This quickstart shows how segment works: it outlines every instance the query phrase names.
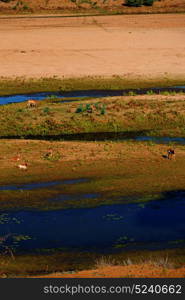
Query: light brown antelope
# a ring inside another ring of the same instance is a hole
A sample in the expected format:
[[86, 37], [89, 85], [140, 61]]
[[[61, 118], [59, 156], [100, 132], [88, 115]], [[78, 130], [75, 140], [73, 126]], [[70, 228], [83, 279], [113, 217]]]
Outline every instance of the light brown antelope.
[[27, 108], [32, 108], [35, 107], [33, 108], [37, 107], [38, 104], [36, 100], [33, 100], [31, 99], [27, 101]]
[[23, 164], [18, 165], [18, 168], [23, 170], [27, 170], [28, 164], [27, 163], [23, 163]]
[[18, 153], [18, 155], [11, 158], [12, 161], [20, 161], [20, 155]]

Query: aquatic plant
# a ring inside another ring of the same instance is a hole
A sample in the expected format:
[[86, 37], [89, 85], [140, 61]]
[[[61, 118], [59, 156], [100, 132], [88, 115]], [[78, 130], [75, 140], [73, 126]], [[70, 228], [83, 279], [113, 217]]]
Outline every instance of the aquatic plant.
[[155, 94], [153, 90], [150, 90], [145, 93], [148, 95], [154, 95]]
[[123, 216], [121, 216], [116, 213], [117, 214], [108, 214], [102, 217], [104, 218], [104, 219], [112, 221], [119, 221], [123, 219]]
[[128, 94], [128, 96], [136, 96], [138, 94], [134, 91], [129, 91]]
[[51, 95], [47, 97], [46, 100], [52, 100], [50, 101], [55, 100], [57, 99], [57, 96], [55, 95]]
[[21, 241], [24, 241], [32, 239], [29, 235], [25, 235], [21, 234], [23, 235], [13, 235], [13, 239], [15, 243], [17, 243]]
[[2, 213], [1, 215], [0, 213], [0, 224], [4, 225], [2, 224], [14, 223], [19, 224], [21, 223], [20, 220], [14, 217], [12, 218], [8, 216], [10, 215], [6, 213]]
[[140, 203], [139, 202], [138, 207], [145, 208], [145, 204], [144, 203]]

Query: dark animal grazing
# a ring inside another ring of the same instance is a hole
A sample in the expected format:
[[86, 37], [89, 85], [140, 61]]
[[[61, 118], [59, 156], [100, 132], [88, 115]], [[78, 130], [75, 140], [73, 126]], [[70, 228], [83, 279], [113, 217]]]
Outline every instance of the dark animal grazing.
[[174, 149], [168, 149], [167, 152], [168, 156], [167, 154], [167, 158], [171, 160], [171, 159], [175, 158], [175, 153]]
[[44, 158], [51, 158], [53, 155], [53, 150], [51, 149], [49, 149], [48, 152], [45, 153]]

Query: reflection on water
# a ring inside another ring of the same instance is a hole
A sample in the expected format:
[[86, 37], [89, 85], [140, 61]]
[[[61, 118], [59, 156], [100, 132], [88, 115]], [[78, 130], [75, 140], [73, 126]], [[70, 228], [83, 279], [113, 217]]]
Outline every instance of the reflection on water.
[[89, 179], [84, 178], [80, 178], [78, 179], [72, 179], [60, 181], [53, 181], [49, 182], [35, 183], [26, 184], [18, 185], [10, 185], [0, 186], [0, 191], [13, 190], [30, 190], [44, 188], [51, 187], [57, 185], [59, 185], [64, 184], [62, 185], [69, 184], [74, 184], [81, 183], [89, 181]]
[[0, 236], [6, 239], [0, 242], [2, 251], [5, 245], [9, 245], [18, 251], [29, 251], [40, 248], [53, 248], [62, 247], [72, 249], [85, 249], [89, 251], [95, 249], [103, 251], [107, 251], [113, 249], [143, 249], [147, 248], [156, 249], [177, 246], [178, 241], [185, 242], [185, 192], [171, 192], [167, 193], [163, 199], [144, 203], [136, 203], [113, 205], [101, 206], [93, 208], [71, 209], [52, 211], [7, 211], [0, 214]]
[[167, 144], [172, 143], [181, 144], [185, 144], [185, 138], [181, 137], [163, 137], [147, 136], [138, 136], [133, 139], [136, 141], [149, 141], [160, 144]]
[[53, 201], [59, 201], [74, 200], [90, 199], [94, 199], [99, 197], [101, 195], [97, 193], [89, 193], [87, 194], [75, 194], [77, 195], [71, 194], [61, 194], [56, 197], [51, 199]]

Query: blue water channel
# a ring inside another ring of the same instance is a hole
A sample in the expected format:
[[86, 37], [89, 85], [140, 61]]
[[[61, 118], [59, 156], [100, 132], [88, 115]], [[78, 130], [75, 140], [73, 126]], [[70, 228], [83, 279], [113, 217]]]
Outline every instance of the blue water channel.
[[[178, 241], [185, 245], [185, 191], [166, 192], [163, 198], [147, 202], [110, 205], [104, 205], [92, 208], [69, 209], [45, 211], [30, 210], [8, 211], [0, 211], [0, 237], [6, 237], [0, 240], [1, 251], [6, 246], [12, 247], [16, 251], [34, 251], [37, 249], [46, 249], [59, 248], [93, 251], [91, 250], [107, 251], [119, 249], [161, 249], [178, 246]], [[60, 197], [52, 201], [63, 201]], [[82, 197], [76, 197], [77, 202]], [[92, 200], [96, 195], [92, 196], [89, 194]]]

